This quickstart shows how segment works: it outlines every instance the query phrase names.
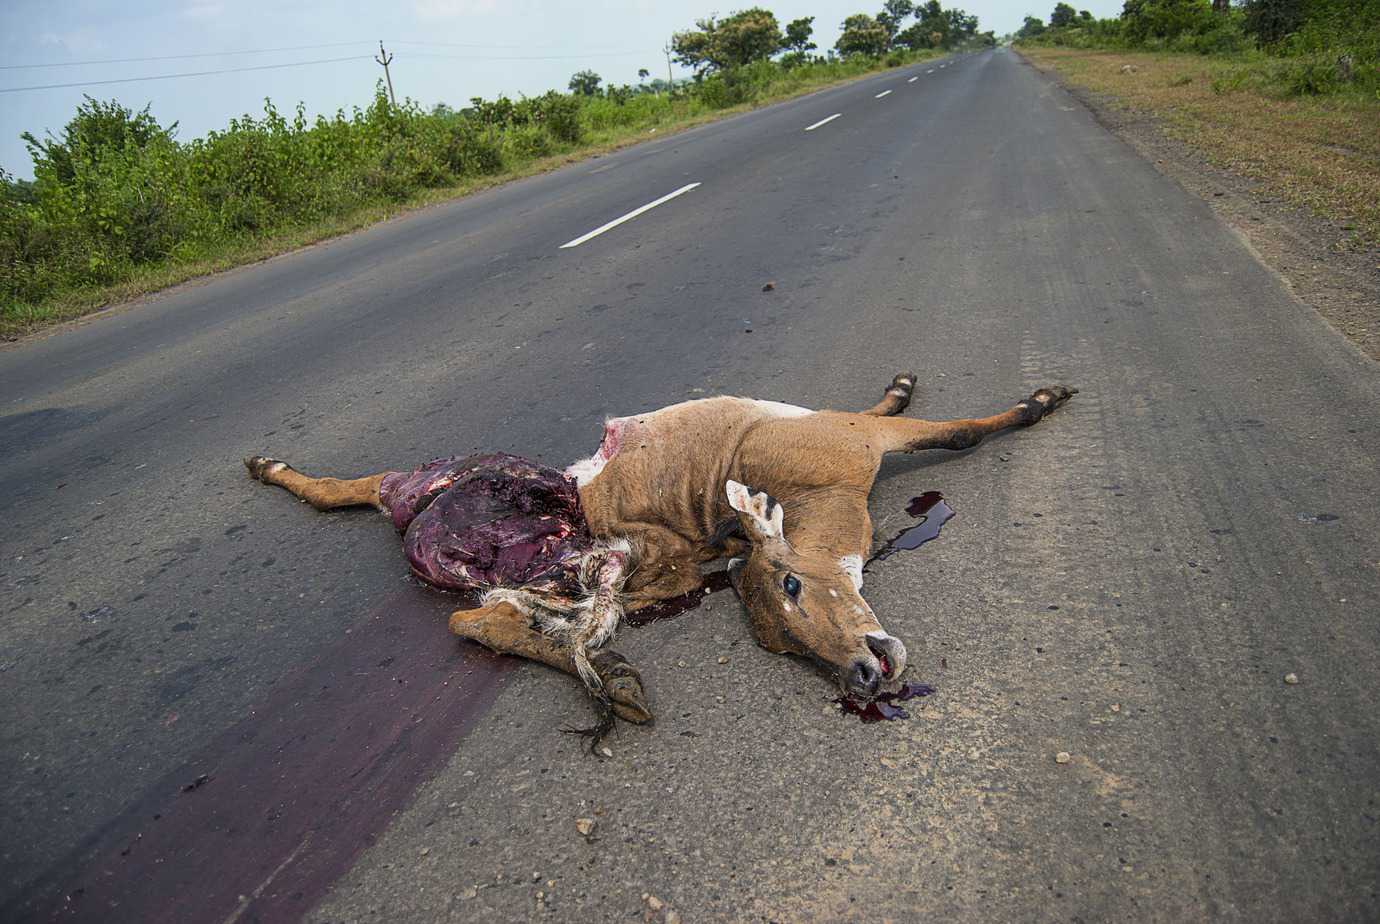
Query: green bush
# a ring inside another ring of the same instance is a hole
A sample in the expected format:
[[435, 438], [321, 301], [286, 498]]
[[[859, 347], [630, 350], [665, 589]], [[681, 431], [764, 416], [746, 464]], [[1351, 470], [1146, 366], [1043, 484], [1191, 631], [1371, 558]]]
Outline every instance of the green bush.
[[509, 129], [503, 136], [505, 153], [517, 159], [529, 159], [546, 155], [552, 152], [552, 139], [545, 129], [537, 125], [521, 125]]

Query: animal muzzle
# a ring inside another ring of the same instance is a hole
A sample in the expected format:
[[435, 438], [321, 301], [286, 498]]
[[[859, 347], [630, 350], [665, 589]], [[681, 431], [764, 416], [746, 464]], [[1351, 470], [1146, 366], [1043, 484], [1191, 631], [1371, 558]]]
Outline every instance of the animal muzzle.
[[883, 631], [876, 631], [865, 635], [867, 654], [856, 659], [841, 678], [841, 685], [847, 693], [869, 697], [875, 695], [884, 681], [892, 680], [902, 673], [906, 666], [907, 652], [902, 642]]

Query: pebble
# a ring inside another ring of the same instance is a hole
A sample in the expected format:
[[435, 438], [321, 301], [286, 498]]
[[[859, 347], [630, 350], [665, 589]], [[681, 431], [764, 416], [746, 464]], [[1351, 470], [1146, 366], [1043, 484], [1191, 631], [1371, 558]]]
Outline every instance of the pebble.
[[681, 918], [678, 912], [673, 909], [668, 908], [665, 912], [663, 920], [664, 920], [664, 924], [681, 924]]
[[1055, 762], [1059, 764], [1066, 764], [1070, 762], [1071, 756], [1068, 752], [1060, 751], [1055, 756]]
[[664, 902], [654, 895], [648, 894], [645, 902], [652, 911], [660, 911], [664, 906]]
[[595, 828], [597, 822], [592, 818], [583, 817], [576, 819], [575, 824], [578, 833], [583, 836], [590, 837]]
[[1110, 710], [1115, 713], [1119, 713], [1121, 708], [1120, 704], [1111, 704]]
[[1290, 672], [1285, 675], [1283, 679], [1285, 684], [1294, 685], [1299, 683], [1299, 677], [1294, 673]]
[[478, 889], [474, 886], [469, 886], [460, 893], [460, 897], [465, 900], [473, 899], [478, 895]]
[[427, 856], [430, 852], [430, 847], [423, 847], [420, 851], [420, 856]]
[[889, 769], [898, 769], [898, 763], [894, 760], [888, 757], [883, 757], [878, 760], [883, 766]]
[[603, 757], [608, 758], [612, 758], [614, 755], [610, 748], [603, 746], [599, 748], [599, 752]]
[[721, 665], [729, 663], [729, 658], [726, 656], [721, 656], [716, 660]]

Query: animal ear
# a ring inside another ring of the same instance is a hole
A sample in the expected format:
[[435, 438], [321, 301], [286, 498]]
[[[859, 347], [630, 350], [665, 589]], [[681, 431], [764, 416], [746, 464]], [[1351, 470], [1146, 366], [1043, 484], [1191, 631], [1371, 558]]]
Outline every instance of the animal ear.
[[765, 538], [784, 539], [783, 524], [784, 513], [780, 504], [766, 492], [757, 492], [729, 478], [726, 484], [726, 494], [730, 506], [740, 514], [740, 519], [753, 538]]

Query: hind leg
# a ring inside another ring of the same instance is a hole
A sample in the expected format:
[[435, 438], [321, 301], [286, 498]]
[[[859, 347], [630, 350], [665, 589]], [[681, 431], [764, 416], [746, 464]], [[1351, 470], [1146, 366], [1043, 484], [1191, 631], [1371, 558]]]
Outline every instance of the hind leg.
[[907, 407], [911, 401], [913, 390], [917, 380], [914, 373], [903, 373], [895, 376], [880, 402], [862, 413], [871, 416], [892, 416], [902, 413]]
[[[455, 634], [479, 643], [495, 651], [539, 661], [574, 676], [580, 675], [573, 646], [534, 627], [534, 615], [527, 612], [515, 601], [500, 600], [475, 609], [455, 611], [449, 619], [449, 628]], [[588, 663], [599, 680], [610, 707], [618, 717], [635, 724], [644, 724], [652, 719], [640, 675], [619, 653], [606, 648], [589, 652]]]
[[1059, 384], [1039, 389], [1006, 412], [988, 417], [942, 421], [932, 421], [908, 419], [880, 420], [871, 423], [868, 428], [858, 427], [859, 435], [868, 440], [869, 444], [882, 452], [913, 452], [931, 449], [959, 451], [974, 447], [986, 437], [1006, 429], [1034, 425], [1078, 393], [1078, 389]]
[[252, 456], [244, 460], [251, 477], [266, 484], [280, 486], [320, 510], [359, 505], [371, 505], [382, 509], [380, 501], [380, 486], [387, 472], [355, 479], [315, 478], [303, 475], [284, 462], [260, 456]]

